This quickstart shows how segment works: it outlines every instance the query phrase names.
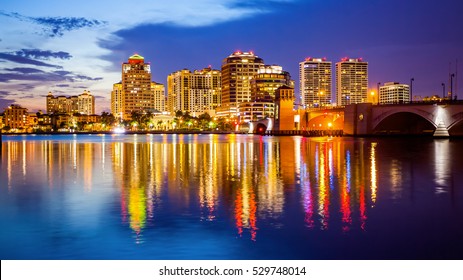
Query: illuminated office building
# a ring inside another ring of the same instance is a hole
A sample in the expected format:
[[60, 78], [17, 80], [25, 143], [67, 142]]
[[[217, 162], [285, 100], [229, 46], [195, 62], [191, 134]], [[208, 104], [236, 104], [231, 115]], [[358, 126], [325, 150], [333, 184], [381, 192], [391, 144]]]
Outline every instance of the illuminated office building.
[[367, 98], [368, 84], [368, 63], [363, 61], [361, 58], [355, 59], [343, 58], [341, 62], [336, 63], [336, 93], [337, 105], [345, 105], [366, 102]]
[[300, 91], [302, 105], [309, 107], [316, 107], [331, 104], [332, 96], [332, 63], [323, 58], [308, 58], [304, 61], [299, 63]]
[[237, 110], [240, 103], [251, 101], [251, 81], [258, 72], [259, 68], [264, 67], [264, 61], [253, 53], [251, 52], [243, 52], [237, 51], [232, 54], [223, 60], [222, 65], [222, 105], [218, 111], [220, 115], [236, 116]]
[[168, 78], [168, 111], [173, 114], [178, 111], [188, 112], [193, 116], [198, 116], [204, 113], [215, 115], [215, 109], [221, 104], [221, 74], [219, 70], [214, 70], [209, 67], [201, 70], [195, 70], [193, 73], [187, 69], [180, 70], [169, 75]]
[[290, 76], [289, 72], [283, 70], [281, 66], [275, 65], [266, 65], [260, 67], [257, 73], [251, 81], [251, 100], [254, 101], [270, 101], [270, 102], [275, 100], [275, 93], [278, 88], [282, 86], [294, 86]]
[[410, 99], [410, 94], [409, 85], [405, 84], [401, 84], [397, 82], [388, 82], [379, 88], [379, 104], [390, 104], [409, 103]]

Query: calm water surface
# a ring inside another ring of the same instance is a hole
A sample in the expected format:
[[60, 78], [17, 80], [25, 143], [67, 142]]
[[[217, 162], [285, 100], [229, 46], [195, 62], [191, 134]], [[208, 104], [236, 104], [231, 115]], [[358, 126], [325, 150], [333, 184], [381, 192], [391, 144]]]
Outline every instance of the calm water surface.
[[0, 179], [0, 259], [463, 259], [463, 140], [266, 137], [243, 135], [39, 135], [3, 136]]

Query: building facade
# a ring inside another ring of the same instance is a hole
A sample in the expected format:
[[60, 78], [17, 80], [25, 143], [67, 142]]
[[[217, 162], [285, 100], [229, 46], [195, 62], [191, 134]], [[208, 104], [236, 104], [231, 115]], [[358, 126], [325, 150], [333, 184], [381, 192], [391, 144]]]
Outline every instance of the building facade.
[[4, 127], [8, 127], [12, 130], [21, 130], [26, 129], [29, 125], [29, 120], [28, 118], [29, 116], [26, 108], [24, 108], [18, 105], [11, 105], [5, 109], [3, 116], [3, 123]]
[[196, 117], [204, 113], [215, 115], [215, 109], [221, 104], [221, 74], [219, 70], [214, 70], [209, 67], [201, 70], [195, 70], [193, 73], [187, 69], [180, 70], [169, 75], [168, 78], [168, 111], [174, 114], [178, 111], [187, 112]]
[[332, 63], [324, 58], [308, 58], [304, 61], [299, 63], [299, 75], [300, 89], [301, 103], [306, 107], [316, 107], [328, 105], [332, 103]]
[[379, 88], [379, 104], [393, 104], [410, 103], [410, 89], [409, 85], [405, 84], [401, 84], [397, 82], [388, 82]]
[[275, 107], [275, 119], [274, 130], [280, 131], [283, 130], [293, 130], [297, 129], [296, 122], [299, 122], [299, 120], [295, 120], [294, 105], [295, 99], [294, 88], [285, 86], [279, 88], [276, 92]]
[[361, 58], [354, 59], [344, 58], [340, 62], [336, 63], [336, 95], [337, 105], [343, 106], [346, 105], [366, 102], [368, 89], [368, 63], [363, 61]]
[[154, 110], [155, 110], [161, 113], [166, 111], [166, 101], [165, 88], [164, 84], [157, 83], [155, 82], [151, 82], [151, 91], [153, 95], [154, 99]]
[[154, 97], [151, 90], [151, 68], [149, 63], [145, 63], [144, 59], [145, 58], [135, 53], [133, 56], [129, 57], [128, 62], [122, 64], [122, 117], [125, 121], [131, 119], [131, 114], [134, 112], [140, 113], [147, 112], [154, 109]]
[[261, 102], [255, 101], [257, 102], [243, 102], [239, 104], [238, 109], [238, 119], [240, 123], [244, 123], [252, 121], [255, 121], [267, 118], [273, 118], [275, 110], [274, 107], [275, 106], [274, 102]]
[[50, 91], [46, 98], [46, 102], [47, 114], [54, 114], [58, 113], [65, 114], [70, 114], [77, 113], [86, 115], [90, 115], [95, 113], [95, 100], [94, 96], [90, 94], [90, 92], [85, 90], [83, 93], [77, 96], [72, 96], [68, 97], [64, 96], [54, 96]]
[[116, 119], [122, 120], [123, 113], [122, 88], [122, 82], [118, 83], [113, 84], [113, 89], [111, 93], [111, 112]]
[[251, 81], [251, 101], [269, 101], [271, 102], [275, 100], [275, 93], [278, 88], [282, 86], [295, 86], [288, 71], [283, 71], [283, 67], [276, 65], [266, 65], [260, 67], [255, 75]]
[[251, 52], [244, 52], [236, 51], [222, 61], [222, 104], [218, 113], [221, 115], [236, 116], [239, 104], [243, 102], [251, 102], [251, 81], [258, 72], [259, 68], [264, 67], [264, 61], [253, 53]]

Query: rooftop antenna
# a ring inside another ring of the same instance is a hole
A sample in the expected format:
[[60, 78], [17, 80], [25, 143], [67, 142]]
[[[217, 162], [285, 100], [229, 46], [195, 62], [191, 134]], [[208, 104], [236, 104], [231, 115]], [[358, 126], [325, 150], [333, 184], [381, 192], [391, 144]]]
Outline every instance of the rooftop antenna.
[[458, 97], [457, 93], [458, 87], [458, 59], [456, 59], [456, 63], [455, 78], [455, 93], [454, 95], [456, 100]]

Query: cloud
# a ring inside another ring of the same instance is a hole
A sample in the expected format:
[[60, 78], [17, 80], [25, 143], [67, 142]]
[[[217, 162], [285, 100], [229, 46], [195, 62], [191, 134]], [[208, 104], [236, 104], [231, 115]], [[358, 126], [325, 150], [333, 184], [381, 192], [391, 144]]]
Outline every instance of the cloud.
[[34, 68], [16, 67], [18, 68], [6, 68], [3, 70], [11, 72], [16, 72], [24, 74], [41, 73], [45, 72], [44, 71]]
[[81, 29], [87, 27], [92, 27], [106, 24], [106, 22], [92, 19], [88, 19], [83, 17], [32, 17], [23, 15], [16, 12], [10, 12], [0, 11], [0, 15], [16, 19], [21, 21], [30, 22], [40, 25], [47, 36], [54, 37], [59, 36], [57, 37], [63, 36], [65, 32]]
[[50, 67], [59, 69], [63, 68], [61, 66], [49, 64], [36, 60], [28, 58], [18, 55], [7, 53], [0, 53], [0, 59], [2, 59], [13, 62], [21, 64], [27, 64], [37, 66]]
[[13, 81], [27, 81], [50, 82], [68, 82], [91, 81], [99, 81], [103, 79], [100, 77], [91, 77], [84, 75], [78, 74], [68, 71], [61, 70], [49, 72], [44, 71], [37, 69], [16, 67], [18, 68], [11, 68], [3, 69], [9, 72], [7, 73], [0, 73], [0, 81], [5, 83]]
[[79, 29], [87, 27], [92, 27], [104, 24], [106, 23], [101, 21], [95, 20], [90, 20], [85, 18], [79, 17], [81, 18], [73, 17], [68, 18], [64, 17], [40, 17], [38, 18], [30, 18], [32, 21], [45, 26], [44, 31], [47, 31], [50, 37], [63, 36], [65, 31], [70, 31]]
[[49, 60], [50, 58], [67, 59], [67, 60], [73, 57], [67, 52], [60, 51], [56, 52], [51, 51], [49, 50], [29, 49], [23, 49], [19, 51], [17, 51], [13, 54], [20, 56], [33, 59], [40, 59]]
[[55, 86], [55, 87], [66, 88], [70, 87], [70, 85], [68, 84], [58, 84], [56, 85]]

